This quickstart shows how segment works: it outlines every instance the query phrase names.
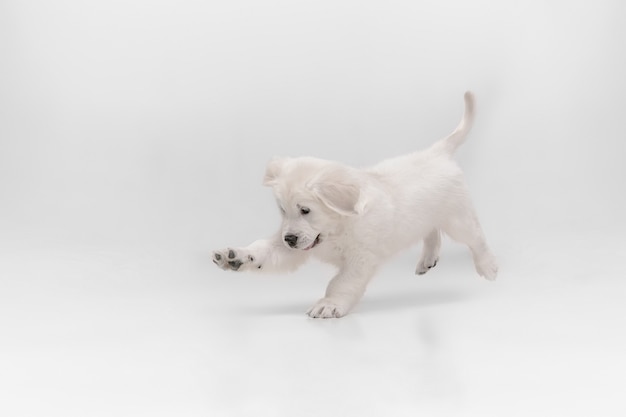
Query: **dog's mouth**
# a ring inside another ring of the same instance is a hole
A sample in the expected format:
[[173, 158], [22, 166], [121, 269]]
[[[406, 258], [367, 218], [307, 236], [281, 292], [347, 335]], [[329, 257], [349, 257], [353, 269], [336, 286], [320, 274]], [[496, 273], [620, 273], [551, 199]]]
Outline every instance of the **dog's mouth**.
[[307, 247], [302, 250], [309, 250], [313, 248], [321, 242], [320, 236], [322, 235], [320, 234], [318, 234], [314, 241]]

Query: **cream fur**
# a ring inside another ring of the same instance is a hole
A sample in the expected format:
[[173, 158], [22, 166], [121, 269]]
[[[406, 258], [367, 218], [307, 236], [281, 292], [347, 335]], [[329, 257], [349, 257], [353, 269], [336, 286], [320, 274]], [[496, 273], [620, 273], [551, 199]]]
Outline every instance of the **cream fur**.
[[416, 274], [423, 274], [437, 264], [442, 232], [470, 248], [478, 274], [492, 281], [497, 276], [497, 263], [487, 245], [465, 185], [461, 170], [452, 157], [453, 152], [464, 140], [471, 127], [474, 115], [474, 98], [472, 93], [466, 92], [464, 117], [455, 131], [426, 150], [386, 160], [370, 168], [358, 169], [316, 158], [274, 158], [268, 164], [263, 184], [272, 188], [283, 215], [282, 226], [273, 237], [256, 241], [247, 247], [222, 249], [213, 253], [213, 261], [224, 270], [252, 270], [274, 272], [294, 271], [312, 255], [338, 267], [338, 272], [328, 285], [325, 296], [309, 309], [308, 315], [317, 318], [343, 317], [361, 299], [368, 283], [380, 265], [399, 251], [423, 240], [424, 246], [416, 268]]

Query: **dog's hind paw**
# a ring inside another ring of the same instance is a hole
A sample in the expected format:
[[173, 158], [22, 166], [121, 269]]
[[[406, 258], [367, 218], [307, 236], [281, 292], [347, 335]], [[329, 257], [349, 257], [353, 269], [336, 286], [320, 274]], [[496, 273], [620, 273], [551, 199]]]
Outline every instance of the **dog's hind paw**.
[[436, 266], [438, 262], [438, 258], [433, 259], [435, 260], [427, 260], [421, 259], [418, 263], [415, 273], [418, 275], [422, 275], [424, 274]]
[[496, 279], [498, 271], [498, 268], [495, 257], [492, 255], [488, 255], [479, 261], [475, 263], [476, 270], [479, 275], [487, 279], [492, 281]]
[[[224, 270], [229, 270], [238, 271], [242, 269], [248, 268], [254, 264], [255, 260], [254, 256], [253, 256], [242, 249], [238, 249], [226, 248], [226, 249], [214, 251], [212, 255], [213, 261], [217, 266]], [[260, 264], [258, 267], [260, 270]]]

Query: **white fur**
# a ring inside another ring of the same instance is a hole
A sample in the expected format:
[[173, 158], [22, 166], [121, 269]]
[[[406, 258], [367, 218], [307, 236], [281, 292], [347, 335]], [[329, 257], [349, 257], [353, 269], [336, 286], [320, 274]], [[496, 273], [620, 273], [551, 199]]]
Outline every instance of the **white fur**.
[[[361, 299], [368, 283], [380, 265], [399, 251], [424, 240], [424, 247], [416, 268], [416, 274], [423, 274], [436, 265], [439, 255], [441, 231], [470, 248], [477, 273], [492, 281], [497, 276], [496, 260], [488, 247], [466, 188], [461, 170], [452, 158], [453, 152], [463, 141], [472, 124], [474, 113], [474, 99], [472, 93], [466, 92], [464, 117], [455, 131], [426, 150], [386, 160], [368, 169], [357, 169], [334, 162], [313, 158], [276, 158], [269, 162], [263, 184], [272, 187], [283, 215], [282, 228], [271, 238], [257, 241], [246, 247], [224, 249], [213, 253], [213, 261], [224, 270], [256, 270], [279, 272], [295, 270], [312, 255], [338, 267], [338, 272], [328, 285], [325, 296], [308, 310], [309, 316], [317, 318], [343, 317]], [[290, 247], [285, 239], [290, 237], [294, 246]]]

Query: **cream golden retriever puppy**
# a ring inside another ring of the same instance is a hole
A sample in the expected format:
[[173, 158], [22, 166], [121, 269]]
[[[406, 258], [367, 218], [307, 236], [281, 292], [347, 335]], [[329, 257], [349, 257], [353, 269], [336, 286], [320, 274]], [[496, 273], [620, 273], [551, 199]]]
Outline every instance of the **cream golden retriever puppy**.
[[368, 169], [358, 169], [335, 162], [308, 157], [296, 158], [275, 158], [268, 163], [263, 185], [272, 187], [282, 214], [282, 226], [276, 234], [268, 239], [257, 240], [248, 246], [227, 248], [213, 252], [213, 261], [224, 270], [242, 271], [247, 270], [273, 272], [293, 271], [313, 256], [336, 266], [339, 270], [328, 285], [325, 295], [308, 310], [308, 316], [316, 318], [342, 317], [347, 314], [363, 295], [370, 280], [380, 265], [398, 252], [423, 240], [423, 249], [416, 268], [416, 274], [424, 274], [438, 262], [442, 232], [469, 247], [478, 274], [492, 281], [497, 276], [497, 263], [487, 244], [464, 182], [462, 171], [452, 158], [454, 152], [463, 142], [471, 126], [474, 115], [474, 96], [469, 91], [465, 95], [465, 111], [459, 126], [448, 136], [425, 150], [385, 160]]

